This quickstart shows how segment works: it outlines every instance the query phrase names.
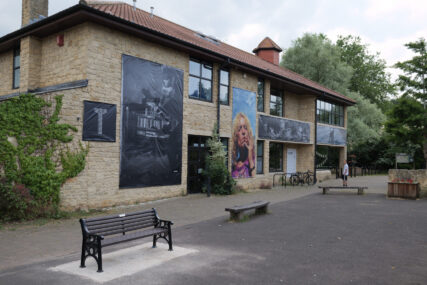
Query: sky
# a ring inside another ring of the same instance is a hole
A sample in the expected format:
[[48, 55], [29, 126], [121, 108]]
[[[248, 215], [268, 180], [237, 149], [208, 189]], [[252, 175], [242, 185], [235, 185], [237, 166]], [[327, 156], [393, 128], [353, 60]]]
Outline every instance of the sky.
[[[213, 37], [250, 53], [267, 35], [284, 49], [290, 47], [292, 42], [305, 33], [322, 33], [327, 35], [332, 41], [336, 41], [338, 35], [352, 35], [361, 37], [363, 43], [368, 44], [369, 51], [373, 54], [379, 52], [381, 58], [385, 60], [389, 68], [387, 70], [394, 80], [401, 71], [391, 68], [396, 62], [410, 59], [414, 54], [405, 47], [405, 43], [417, 40], [421, 37], [427, 38], [427, 0], [421, 0], [288, 0], [284, 1], [272, 0], [219, 0], [215, 1], [193, 0], [137, 0], [137, 7], [150, 12], [150, 7], [154, 7], [154, 14], [186, 27]], [[21, 20], [21, 0], [0, 0], [0, 37], [20, 28]], [[49, 0], [49, 16], [78, 3], [78, 0]], [[133, 4], [132, 0], [121, 0], [128, 3]]]

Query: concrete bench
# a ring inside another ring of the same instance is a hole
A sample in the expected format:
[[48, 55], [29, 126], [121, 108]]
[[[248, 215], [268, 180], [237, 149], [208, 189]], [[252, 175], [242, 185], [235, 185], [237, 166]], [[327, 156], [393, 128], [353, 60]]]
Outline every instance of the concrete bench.
[[246, 211], [250, 210], [255, 209], [255, 213], [256, 215], [260, 214], [264, 214], [267, 213], [267, 209], [268, 205], [271, 202], [263, 201], [257, 201], [250, 204], [238, 206], [236, 206], [229, 208], [225, 208], [225, 212], [226, 211], [230, 212], [230, 219], [236, 221], [237, 221], [241, 220], [242, 214]]
[[357, 194], [360, 195], [364, 194], [364, 189], [368, 189], [368, 187], [358, 186], [319, 186], [317, 187], [323, 189], [323, 194], [325, 194], [331, 189], [356, 189], [358, 190]]

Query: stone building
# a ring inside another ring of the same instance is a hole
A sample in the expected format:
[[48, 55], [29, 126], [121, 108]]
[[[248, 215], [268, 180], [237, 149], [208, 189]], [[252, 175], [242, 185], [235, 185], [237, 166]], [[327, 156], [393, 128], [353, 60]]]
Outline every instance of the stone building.
[[[97, 208], [121, 204], [128, 204], [200, 192], [203, 181], [202, 174], [206, 150], [206, 139], [211, 135], [215, 121], [219, 126], [219, 132], [228, 154], [228, 168], [236, 173], [236, 179], [241, 188], [256, 188], [271, 184], [274, 173], [313, 170], [315, 166], [315, 149], [318, 144], [338, 150], [342, 162], [346, 154], [347, 107], [356, 104], [353, 100], [279, 66], [280, 47], [267, 37], [250, 54], [204, 34], [196, 32], [124, 3], [101, 1], [83, 1], [52, 16], [48, 16], [48, 0], [23, 0], [22, 25], [20, 29], [0, 38], [0, 102], [27, 92], [38, 94], [47, 99], [59, 94], [64, 94], [61, 120], [77, 127], [76, 142], [81, 141], [90, 147], [85, 170], [76, 177], [64, 184], [61, 190], [61, 202], [64, 209]], [[248, 119], [252, 134], [246, 142], [237, 142], [233, 124], [237, 121], [238, 113], [243, 113]], [[237, 166], [243, 170], [238, 173]]]

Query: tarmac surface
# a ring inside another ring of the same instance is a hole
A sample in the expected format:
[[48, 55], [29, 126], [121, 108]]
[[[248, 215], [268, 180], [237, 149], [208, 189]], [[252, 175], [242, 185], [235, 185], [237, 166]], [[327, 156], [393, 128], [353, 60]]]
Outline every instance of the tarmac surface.
[[[427, 284], [427, 200], [413, 200], [391, 199], [386, 198], [387, 176], [367, 176], [349, 179], [349, 185], [369, 186], [364, 195], [357, 195], [357, 190], [338, 190], [322, 195], [318, 185], [339, 185], [341, 180], [329, 180], [314, 186], [278, 188], [220, 197], [216, 196], [194, 195], [149, 203], [130, 208], [113, 209], [108, 212], [126, 212], [156, 207], [161, 218], [174, 220], [173, 233], [174, 245], [193, 252], [131, 274], [102, 284], [412, 284]], [[42, 226], [18, 226], [13, 229], [0, 230], [0, 284], [98, 284], [102, 283], [76, 275], [49, 269], [80, 260], [81, 232], [77, 219], [49, 223]], [[259, 200], [271, 201], [268, 214], [254, 217], [239, 223], [228, 222], [228, 214], [223, 208], [252, 202]], [[147, 243], [150, 239], [136, 241], [105, 248], [104, 254], [111, 253]], [[109, 264], [104, 262], [104, 272], [109, 270]]]

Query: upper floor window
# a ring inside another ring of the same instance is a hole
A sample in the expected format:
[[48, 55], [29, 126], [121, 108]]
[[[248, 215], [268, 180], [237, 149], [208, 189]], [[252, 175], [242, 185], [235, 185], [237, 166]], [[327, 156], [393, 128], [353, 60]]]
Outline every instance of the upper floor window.
[[335, 125], [343, 127], [344, 125], [344, 107], [342, 106], [319, 100], [317, 100], [317, 106], [316, 110], [317, 122], [326, 124]]
[[20, 50], [21, 49], [17, 48], [14, 50], [13, 59], [13, 84], [12, 88], [15, 89], [19, 88], [20, 84]]
[[221, 69], [220, 72], [220, 78], [219, 93], [219, 97], [220, 103], [225, 105], [229, 105], [229, 71]]
[[264, 80], [262, 79], [258, 79], [258, 84], [257, 101], [257, 110], [260, 112], [264, 112]]
[[276, 90], [272, 89], [270, 93], [270, 114], [273, 115], [279, 116], [283, 116], [283, 97], [282, 93], [278, 90]]
[[190, 58], [189, 69], [189, 94], [190, 98], [198, 99], [206, 101], [212, 101], [212, 65], [210, 64], [199, 61]]

